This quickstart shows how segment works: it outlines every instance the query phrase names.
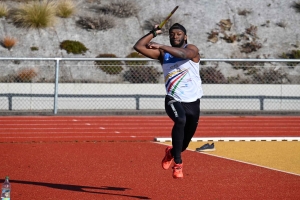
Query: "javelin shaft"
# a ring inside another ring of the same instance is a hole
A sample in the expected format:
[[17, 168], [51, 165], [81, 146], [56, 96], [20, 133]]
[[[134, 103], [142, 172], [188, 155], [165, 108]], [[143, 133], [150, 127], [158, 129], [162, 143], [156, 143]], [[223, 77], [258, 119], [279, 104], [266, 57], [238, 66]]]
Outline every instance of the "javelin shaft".
[[164, 21], [163, 20], [159, 26], [158, 26], [160, 30], [170, 18], [175, 12], [178, 8], [180, 6], [176, 6], [172, 11], [167, 17]]

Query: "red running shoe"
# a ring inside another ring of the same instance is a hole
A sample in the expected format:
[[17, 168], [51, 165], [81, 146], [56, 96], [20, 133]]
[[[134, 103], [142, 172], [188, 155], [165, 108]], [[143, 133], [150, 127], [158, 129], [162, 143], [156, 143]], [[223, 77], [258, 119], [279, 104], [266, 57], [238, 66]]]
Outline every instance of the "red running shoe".
[[162, 161], [162, 168], [166, 170], [169, 169], [170, 166], [173, 160], [173, 156], [171, 155], [171, 151], [172, 147], [170, 146], [168, 146], [165, 150], [165, 155]]
[[179, 178], [183, 178], [183, 174], [182, 167], [183, 169], [183, 164], [176, 164], [176, 162], [172, 168], [173, 168], [173, 178], [176, 178], [174, 179]]

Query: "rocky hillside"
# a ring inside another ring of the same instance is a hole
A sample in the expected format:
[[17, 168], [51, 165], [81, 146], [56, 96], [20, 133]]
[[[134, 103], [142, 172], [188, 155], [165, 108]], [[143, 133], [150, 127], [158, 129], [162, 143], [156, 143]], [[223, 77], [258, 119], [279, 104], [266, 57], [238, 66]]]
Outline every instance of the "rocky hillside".
[[[23, 28], [18, 28], [8, 19], [4, 17], [0, 19], [0, 37], [10, 36], [16, 38], [18, 42], [13, 51], [9, 51], [1, 45], [0, 50], [1, 57], [67, 57], [74, 56], [67, 53], [59, 48], [60, 43], [64, 40], [76, 40], [81, 42], [90, 50], [83, 56], [88, 57], [94, 57], [100, 53], [112, 53], [119, 57], [123, 57], [132, 52], [132, 47], [136, 40], [149, 31], [144, 29], [145, 22], [156, 18], [165, 16], [178, 4], [179, 8], [171, 19], [174, 22], [180, 22], [186, 27], [188, 36], [188, 41], [198, 46], [203, 56], [207, 58], [248, 58], [265, 57], [276, 58], [283, 53], [287, 53], [294, 49], [300, 48], [300, 31], [299, 26], [300, 14], [294, 6], [295, 0], [245, 0], [241, 1], [237, 0], [189, 0], [185, 1], [171, 0], [162, 1], [158, 0], [149, 1], [143, 0], [130, 0], [136, 8], [136, 14], [131, 16], [121, 18], [116, 16], [111, 16], [115, 22], [115, 26], [106, 30], [85, 29], [75, 24], [82, 17], [91, 17], [96, 18], [101, 14], [98, 8], [111, 4], [111, 0], [77, 0], [77, 12], [69, 18], [58, 18], [56, 24], [52, 27], [39, 30], [27, 30]], [[254, 39], [258, 46], [247, 50], [243, 49], [242, 45]], [[20, 3], [17, 1], [1, 1], [12, 7], [17, 7]], [[168, 37], [164, 35], [154, 39], [158, 41], [168, 44]], [[30, 51], [31, 46], [39, 47], [39, 51]]]
[[[9, 17], [0, 17], [0, 40], [7, 36], [16, 38], [17, 44], [9, 51], [4, 45], [0, 46], [0, 57], [89, 57], [93, 58], [100, 54], [114, 54], [118, 57], [125, 57], [133, 51], [132, 47], [139, 38], [149, 31], [149, 24], [157, 22], [165, 17], [177, 4], [179, 8], [172, 17], [169, 23], [179, 22], [187, 28], [188, 42], [197, 45], [203, 58], [280, 58], [284, 53], [287, 57], [293, 51], [300, 50], [300, 31], [299, 26], [300, 16], [299, 3], [295, 0], [196, 0], [181, 1], [177, 0], [133, 0], [121, 1], [99, 0], [76, 0], [76, 13], [68, 18], [57, 17], [56, 22], [52, 27], [40, 29], [27, 29], [16, 26]], [[81, 54], [72, 54], [59, 47], [63, 40], [81, 41], [89, 50]], [[86, 26], [79, 25], [81, 19], [99, 19], [107, 16], [113, 25], [102, 30], [94, 25]], [[111, 2], [119, 3], [123, 5], [130, 4], [129, 14], [122, 16], [111, 12], [107, 7], [112, 7]], [[17, 8], [24, 1], [15, 1], [1, 0], [11, 8]], [[169, 44], [168, 37], [166, 34], [158, 36], [154, 41]], [[294, 69], [300, 73], [300, 67]], [[38, 47], [34, 51], [32, 47]]]

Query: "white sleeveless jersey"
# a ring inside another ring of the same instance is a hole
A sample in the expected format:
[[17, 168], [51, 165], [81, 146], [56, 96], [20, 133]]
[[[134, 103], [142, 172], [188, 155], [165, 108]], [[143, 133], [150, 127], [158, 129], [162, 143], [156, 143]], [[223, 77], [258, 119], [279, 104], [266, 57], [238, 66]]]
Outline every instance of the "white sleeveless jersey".
[[189, 59], [184, 59], [173, 57], [170, 53], [165, 53], [162, 66], [165, 80], [166, 93], [173, 98], [178, 101], [183, 102], [192, 102], [202, 97], [203, 93], [199, 69], [199, 63], [200, 62], [196, 63]]

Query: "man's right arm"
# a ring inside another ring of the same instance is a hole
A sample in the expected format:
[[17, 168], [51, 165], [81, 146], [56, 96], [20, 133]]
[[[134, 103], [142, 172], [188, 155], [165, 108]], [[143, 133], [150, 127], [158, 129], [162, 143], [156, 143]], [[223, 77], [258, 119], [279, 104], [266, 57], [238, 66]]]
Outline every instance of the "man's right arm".
[[[150, 58], [154, 59], [158, 59], [159, 60], [160, 55], [160, 51], [159, 49], [151, 48], [148, 47], [149, 42], [154, 38], [154, 35], [150, 32], [141, 38], [137, 41], [133, 48], [138, 52], [147, 57]], [[162, 31], [158, 30], [157, 33], [159, 33]]]

